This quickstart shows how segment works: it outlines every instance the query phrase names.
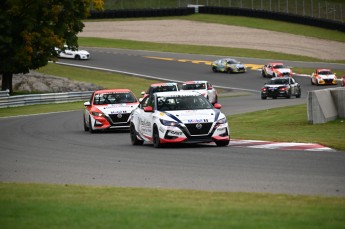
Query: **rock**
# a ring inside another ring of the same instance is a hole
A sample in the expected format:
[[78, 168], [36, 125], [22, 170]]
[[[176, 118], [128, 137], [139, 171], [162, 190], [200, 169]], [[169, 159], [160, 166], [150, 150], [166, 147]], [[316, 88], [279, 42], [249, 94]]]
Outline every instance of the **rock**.
[[[25, 74], [17, 74], [13, 75], [12, 84], [13, 82], [13, 90], [16, 92], [21, 91], [19, 92], [36, 93], [52, 93], [67, 92], [88, 91], [92, 91], [96, 90], [103, 89], [103, 87], [99, 86], [89, 83], [70, 80], [66, 78], [49, 75], [42, 74], [34, 71], [30, 71], [29, 73]], [[0, 79], [3, 77], [0, 74]], [[0, 80], [0, 86], [2, 81]]]

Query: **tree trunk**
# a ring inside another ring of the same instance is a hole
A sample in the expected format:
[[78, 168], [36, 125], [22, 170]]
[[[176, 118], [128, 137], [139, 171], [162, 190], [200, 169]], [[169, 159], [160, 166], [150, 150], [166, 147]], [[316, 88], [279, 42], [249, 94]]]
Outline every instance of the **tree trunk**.
[[12, 81], [13, 75], [12, 73], [3, 73], [2, 76], [2, 83], [1, 90], [4, 91], [8, 89], [10, 92], [11, 95], [13, 91], [12, 85]]

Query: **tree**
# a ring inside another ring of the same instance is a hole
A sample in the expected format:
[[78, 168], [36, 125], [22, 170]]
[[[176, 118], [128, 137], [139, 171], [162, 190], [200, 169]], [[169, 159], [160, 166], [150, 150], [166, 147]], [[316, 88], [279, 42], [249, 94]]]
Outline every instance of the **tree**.
[[24, 73], [28, 73], [30, 69], [35, 69], [47, 65], [48, 61], [56, 57], [55, 47], [63, 48], [64, 43], [71, 48], [78, 48], [77, 38], [77, 34], [82, 31], [84, 25], [81, 19], [85, 19], [89, 13], [90, 4], [93, 3], [93, 7], [97, 9], [102, 9], [103, 5], [103, 0], [1, 0], [0, 11], [0, 73], [2, 76], [2, 86], [1, 90], [9, 89], [11, 94], [13, 92], [12, 85], [12, 80], [13, 74]]

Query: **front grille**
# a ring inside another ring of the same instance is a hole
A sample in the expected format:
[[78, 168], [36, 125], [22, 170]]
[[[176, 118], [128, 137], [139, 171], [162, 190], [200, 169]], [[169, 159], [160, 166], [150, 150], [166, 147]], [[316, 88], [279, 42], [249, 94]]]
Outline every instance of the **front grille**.
[[117, 117], [120, 115], [118, 114], [109, 114], [109, 118], [110, 117], [112, 122], [115, 123], [120, 123], [127, 122], [130, 115], [130, 113], [125, 113], [127, 114], [121, 114], [121, 117]]
[[[209, 133], [210, 129], [211, 128], [213, 123], [194, 123], [192, 124], [185, 124], [191, 136], [192, 135], [207, 135]], [[200, 129], [198, 128], [197, 128], [200, 124], [202, 125]]]
[[285, 76], [289, 76], [291, 74], [289, 72], [285, 72], [281, 75]]
[[333, 81], [333, 79], [324, 79], [325, 83], [332, 83]]

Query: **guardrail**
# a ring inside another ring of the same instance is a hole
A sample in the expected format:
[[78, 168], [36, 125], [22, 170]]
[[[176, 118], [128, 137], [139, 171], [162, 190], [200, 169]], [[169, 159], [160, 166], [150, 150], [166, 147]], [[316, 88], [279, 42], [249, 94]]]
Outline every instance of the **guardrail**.
[[85, 101], [89, 100], [90, 97], [93, 91], [85, 91], [81, 92], [73, 92], [57, 93], [35, 94], [24, 95], [10, 96], [0, 96], [0, 108], [16, 107], [21, 106], [40, 104], [57, 103], [73, 102], [86, 100]]

